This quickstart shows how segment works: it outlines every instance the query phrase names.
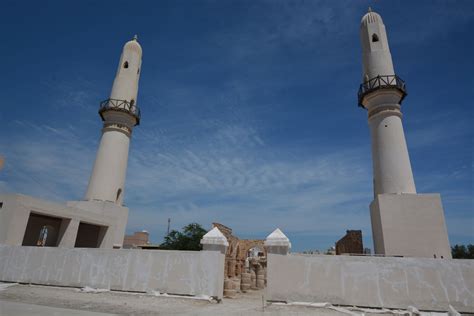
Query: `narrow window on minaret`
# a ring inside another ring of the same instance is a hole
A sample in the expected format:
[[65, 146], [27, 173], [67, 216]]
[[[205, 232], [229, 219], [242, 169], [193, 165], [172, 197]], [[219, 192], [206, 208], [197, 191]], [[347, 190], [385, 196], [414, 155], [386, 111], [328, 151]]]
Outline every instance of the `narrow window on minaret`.
[[138, 75], [140, 72], [140, 68], [138, 68], [137, 73]]
[[372, 36], [372, 42], [378, 42], [379, 40], [378, 36], [376, 36], [378, 35], [374, 33]]
[[116, 203], [119, 199], [122, 192], [122, 190], [120, 187], [117, 192], [116, 201]]
[[128, 68], [128, 61], [125, 61], [124, 65], [123, 66], [124, 68]]

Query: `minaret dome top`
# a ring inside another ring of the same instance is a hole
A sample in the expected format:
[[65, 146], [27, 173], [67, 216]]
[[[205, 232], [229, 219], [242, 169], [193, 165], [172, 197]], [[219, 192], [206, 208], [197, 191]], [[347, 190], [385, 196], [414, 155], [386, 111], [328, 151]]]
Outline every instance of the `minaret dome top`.
[[378, 13], [372, 11], [372, 10], [369, 6], [368, 12], [362, 18], [361, 22], [361, 26], [367, 26], [368, 24], [375, 23], [379, 22], [379, 23], [383, 24], [383, 21], [381, 17]]
[[142, 49], [141, 46], [138, 41], [138, 37], [139, 36], [135, 35], [132, 40], [128, 41], [124, 46], [124, 50], [130, 50], [138, 52], [141, 56], [142, 53]]

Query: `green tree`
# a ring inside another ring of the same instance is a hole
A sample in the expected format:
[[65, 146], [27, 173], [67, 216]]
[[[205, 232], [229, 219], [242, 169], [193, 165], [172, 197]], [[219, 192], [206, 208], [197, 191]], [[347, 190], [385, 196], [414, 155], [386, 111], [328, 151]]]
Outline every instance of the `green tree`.
[[467, 247], [468, 253], [468, 258], [470, 259], [474, 259], [474, 246], [473, 244], [469, 244]]
[[456, 244], [455, 246], [451, 247], [452, 255], [453, 258], [458, 259], [474, 259], [474, 245], [472, 244], [468, 244], [467, 247], [464, 245], [458, 245]]
[[159, 249], [174, 250], [194, 250], [198, 251], [202, 249], [200, 242], [202, 238], [207, 232], [200, 224], [196, 223], [191, 223], [184, 227], [181, 232], [173, 230], [164, 238], [164, 242], [160, 245]]

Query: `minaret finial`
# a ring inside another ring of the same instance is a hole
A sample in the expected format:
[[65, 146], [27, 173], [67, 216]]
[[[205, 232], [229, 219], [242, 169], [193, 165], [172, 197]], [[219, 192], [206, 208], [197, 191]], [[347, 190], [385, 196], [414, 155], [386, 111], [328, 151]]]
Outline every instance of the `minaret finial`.
[[137, 41], [138, 40], [138, 36], [136, 33], [133, 38], [134, 41]]
[[372, 9], [369, 5], [368, 10], [368, 12], [372, 12]]

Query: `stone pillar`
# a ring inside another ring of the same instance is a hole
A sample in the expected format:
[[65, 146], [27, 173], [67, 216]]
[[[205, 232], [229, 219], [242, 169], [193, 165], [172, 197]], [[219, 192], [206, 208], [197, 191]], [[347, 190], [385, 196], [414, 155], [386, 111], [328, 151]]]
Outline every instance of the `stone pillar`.
[[250, 287], [252, 290], [256, 290], [257, 289], [256, 280], [256, 274], [255, 270], [253, 266], [251, 266], [250, 272], [251, 278], [251, 282]]
[[228, 263], [227, 258], [225, 259], [224, 268], [225, 266], [224, 271], [224, 277], [227, 277], [228, 275]]
[[234, 258], [230, 258], [229, 261], [228, 271], [228, 275], [230, 278], [234, 278], [236, 275], [236, 260]]
[[233, 280], [233, 279], [228, 278], [224, 280], [224, 289], [223, 293], [224, 297], [229, 298], [235, 297], [236, 293], [235, 284]]
[[240, 276], [237, 276], [232, 279], [233, 280], [234, 288], [235, 289], [237, 293], [241, 292], [241, 280]]
[[258, 266], [257, 264], [256, 275], [256, 287], [259, 289], [263, 289], [265, 286], [265, 276], [263, 267], [259, 264]]
[[200, 242], [203, 247], [203, 251], [216, 251], [222, 253], [221, 260], [221, 267], [223, 268], [216, 272], [222, 281], [222, 292], [224, 296], [230, 293], [226, 293], [225, 286], [233, 288], [232, 282], [227, 282], [231, 280], [224, 280], [225, 264], [225, 257], [227, 249], [229, 244], [225, 236], [221, 233], [217, 227], [215, 227], [210, 231], [204, 235]]
[[204, 252], [205, 251], [219, 251], [225, 256], [227, 248], [229, 245], [227, 240], [223, 234], [221, 233], [217, 227], [214, 227], [213, 229], [204, 235], [200, 242], [202, 244]]
[[238, 259], [236, 259], [236, 276], [240, 277], [241, 273], [242, 273], [241, 269], [242, 265], [240, 260]]
[[290, 249], [291, 249], [291, 244], [289, 240], [285, 234], [279, 229], [278, 228], [272, 232], [266, 239], [264, 243], [264, 247], [266, 248], [268, 256], [269, 257], [274, 254], [281, 255], [286, 255], [288, 254]]
[[[285, 234], [278, 228], [277, 228], [267, 237], [264, 243], [264, 246], [267, 252], [266, 280], [266, 284], [265, 295], [266, 298], [271, 298], [272, 279], [272, 271], [275, 271], [273, 274], [278, 273], [274, 269], [272, 270], [272, 262], [275, 262], [271, 259], [278, 259], [274, 257], [289, 255], [288, 254], [291, 248], [291, 244], [289, 240]], [[290, 291], [292, 289], [287, 289]]]
[[251, 274], [248, 272], [242, 272], [241, 277], [241, 291], [245, 293], [246, 292], [250, 289], [251, 283]]

